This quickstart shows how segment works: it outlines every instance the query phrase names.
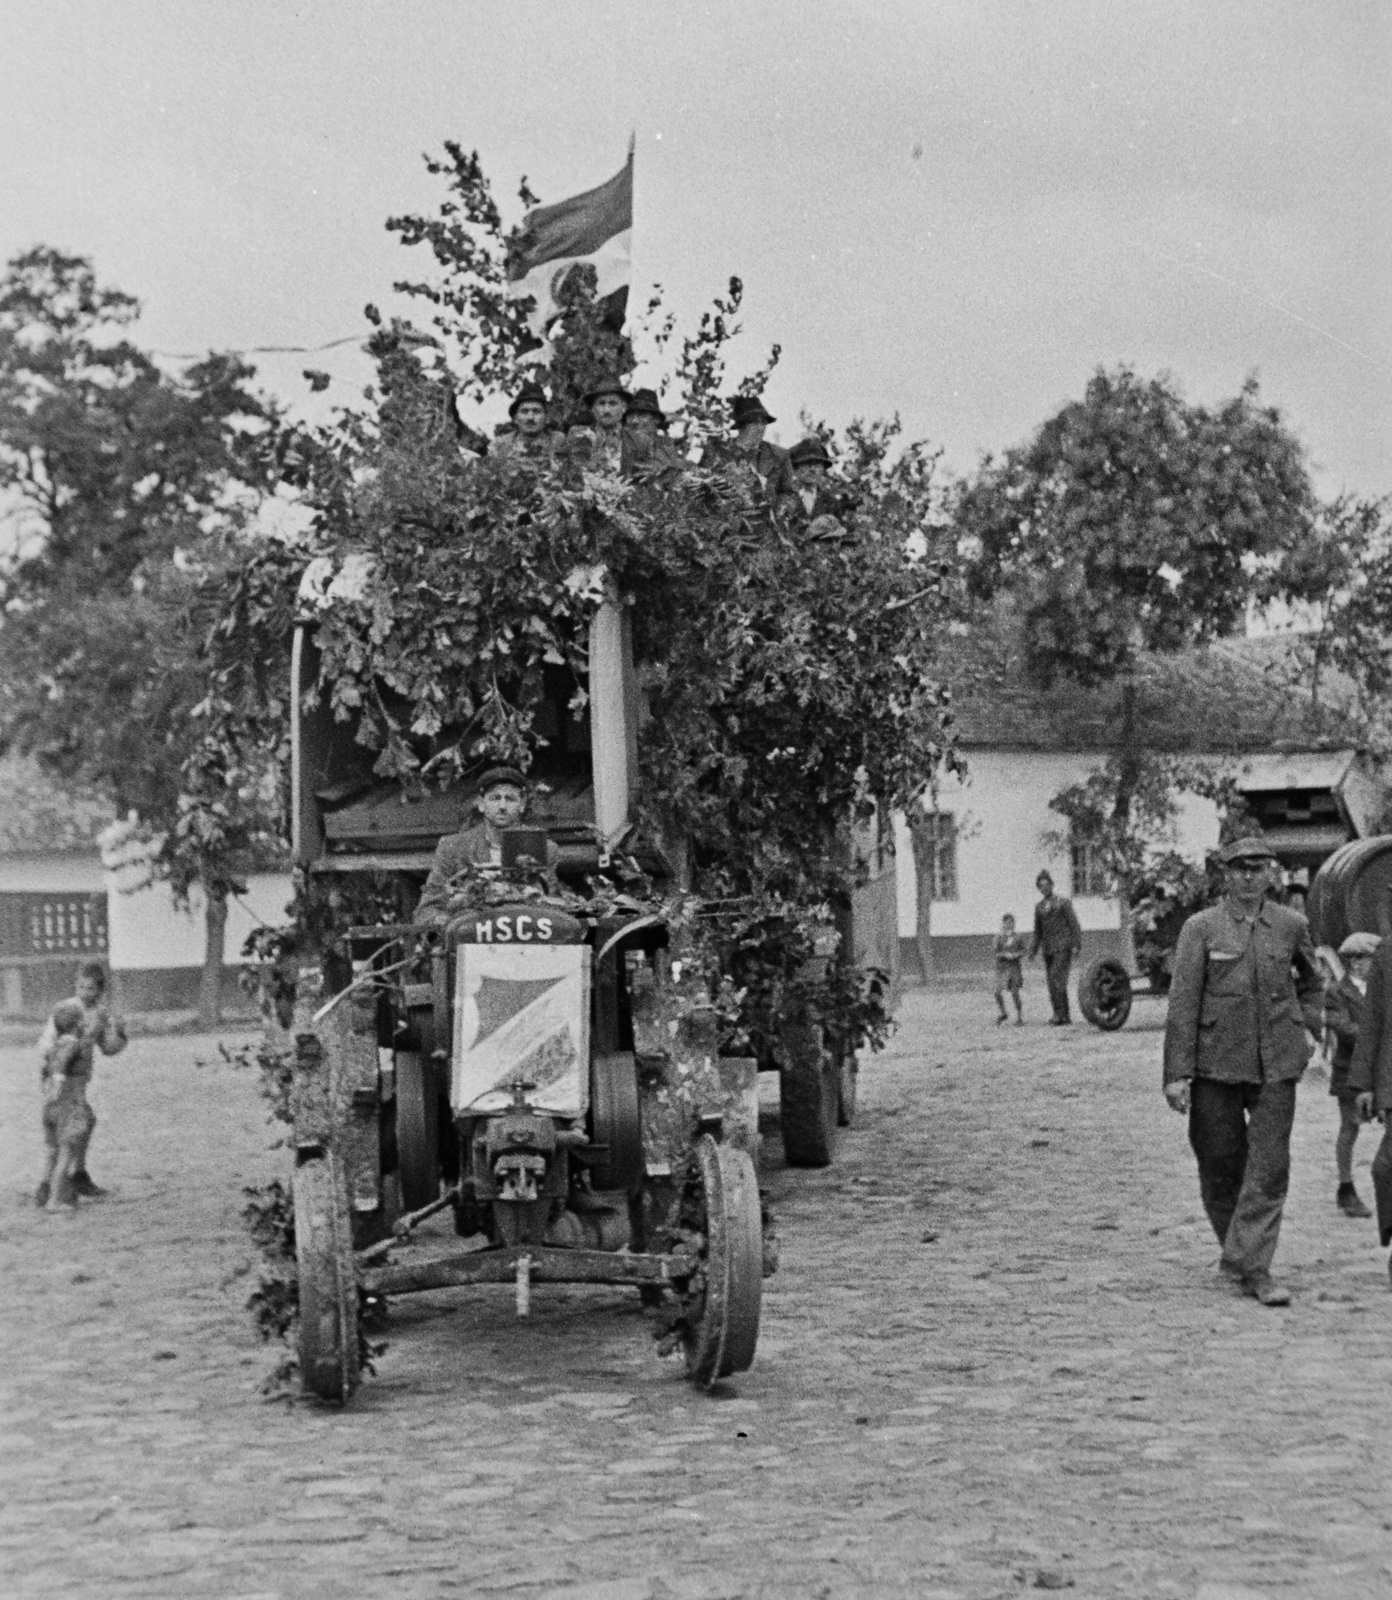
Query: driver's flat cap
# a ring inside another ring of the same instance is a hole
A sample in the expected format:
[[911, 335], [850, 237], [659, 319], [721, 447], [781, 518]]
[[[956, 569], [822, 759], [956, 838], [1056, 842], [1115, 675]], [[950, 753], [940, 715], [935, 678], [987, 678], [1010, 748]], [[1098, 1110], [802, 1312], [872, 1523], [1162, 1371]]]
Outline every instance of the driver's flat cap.
[[1276, 861], [1276, 856], [1269, 844], [1259, 836], [1247, 836], [1232, 841], [1220, 851], [1218, 859], [1222, 865], [1227, 866], [1239, 861]]

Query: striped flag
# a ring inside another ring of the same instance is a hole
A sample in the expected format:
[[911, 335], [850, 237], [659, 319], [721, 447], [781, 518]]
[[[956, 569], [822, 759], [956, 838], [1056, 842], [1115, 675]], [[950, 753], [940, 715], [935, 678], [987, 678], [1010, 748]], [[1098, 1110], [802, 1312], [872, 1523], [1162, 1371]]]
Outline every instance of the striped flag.
[[625, 313], [630, 273], [633, 178], [633, 144], [631, 140], [626, 165], [609, 181], [586, 193], [529, 211], [510, 251], [507, 267], [507, 292], [510, 298], [535, 297], [535, 309], [528, 321], [537, 337], [544, 337], [548, 326], [560, 314], [556, 294], [570, 268], [580, 263], [593, 266], [597, 274], [596, 297], [605, 305], [608, 318], [620, 327]]

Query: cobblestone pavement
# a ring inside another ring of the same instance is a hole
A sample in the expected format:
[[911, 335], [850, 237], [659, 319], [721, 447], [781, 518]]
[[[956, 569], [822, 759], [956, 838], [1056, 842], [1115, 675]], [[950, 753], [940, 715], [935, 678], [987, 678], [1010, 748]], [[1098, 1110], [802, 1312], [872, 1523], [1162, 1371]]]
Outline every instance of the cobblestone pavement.
[[[697, 1395], [656, 1355], [636, 1300], [617, 1291], [537, 1289], [530, 1323], [516, 1323], [509, 1291], [455, 1291], [396, 1302], [380, 1371], [345, 1414], [258, 1396], [269, 1361], [242, 1312], [250, 1253], [238, 1220], [241, 1188], [278, 1168], [251, 1077], [224, 1064], [195, 1066], [209, 1040], [143, 1040], [98, 1071], [94, 1171], [114, 1192], [74, 1217], [39, 1214], [27, 1198], [38, 1150], [36, 1069], [31, 1051], [0, 1051], [0, 1199], [5, 1353], [0, 1589], [6, 1596], [125, 1597], [507, 1596], [613, 1600], [874, 1596], [975, 1600], [1064, 1587], [1084, 1597], [1364, 1597], [1392, 1591], [1392, 1298], [1372, 1227], [1333, 1210], [1334, 1105], [1319, 1082], [1302, 1092], [1292, 1199], [1277, 1264], [1298, 1294], [1284, 1314], [1238, 1298], [1218, 1280], [1183, 1128], [1158, 1096], [1159, 1005], [1140, 1003], [1125, 1033], [990, 1027], [990, 996], [911, 992], [894, 1047], [863, 1070], [861, 1115], [834, 1170], [811, 1174], [764, 1163], [784, 1242], [754, 1370], [714, 1398]], [[1374, 1142], [1359, 1142], [1361, 1185]]]

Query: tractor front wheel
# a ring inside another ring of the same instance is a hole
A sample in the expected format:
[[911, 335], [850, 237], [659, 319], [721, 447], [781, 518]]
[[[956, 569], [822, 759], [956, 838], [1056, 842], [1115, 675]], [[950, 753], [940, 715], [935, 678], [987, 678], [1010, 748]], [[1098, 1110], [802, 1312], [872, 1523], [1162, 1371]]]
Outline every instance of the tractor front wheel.
[[301, 1380], [305, 1390], [327, 1401], [346, 1403], [359, 1383], [358, 1295], [346, 1182], [341, 1164], [334, 1152], [326, 1151], [303, 1160], [295, 1169], [293, 1187], [299, 1306], [298, 1348]]
[[760, 1322], [763, 1268], [762, 1214], [755, 1170], [748, 1152], [717, 1142], [708, 1134], [701, 1137], [693, 1151], [685, 1206], [704, 1238], [700, 1266], [690, 1286], [683, 1338], [688, 1378], [701, 1388], [708, 1388], [721, 1379], [750, 1368], [754, 1358]]

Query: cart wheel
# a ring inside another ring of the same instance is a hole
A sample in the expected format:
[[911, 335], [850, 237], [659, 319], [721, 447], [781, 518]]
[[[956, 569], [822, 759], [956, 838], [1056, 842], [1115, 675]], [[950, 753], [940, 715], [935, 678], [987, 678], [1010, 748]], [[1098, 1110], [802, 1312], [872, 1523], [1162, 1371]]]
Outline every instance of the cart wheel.
[[634, 1192], [643, 1176], [644, 1168], [636, 1059], [632, 1051], [595, 1055], [591, 1068], [591, 1121], [593, 1142], [606, 1147], [605, 1154], [590, 1167], [592, 1185], [596, 1190]]
[[786, 1162], [791, 1166], [822, 1167], [830, 1165], [834, 1157], [836, 1129], [840, 1108], [840, 1074], [836, 1063], [824, 1048], [820, 1028], [807, 1024], [794, 1024], [783, 1028], [778, 1041], [781, 1131]]
[[839, 1087], [838, 1098], [838, 1126], [851, 1127], [856, 1111], [858, 1086], [858, 1061], [854, 1051], [844, 1050], [837, 1054]]
[[417, 1052], [397, 1052], [396, 1057], [396, 1142], [402, 1202], [407, 1211], [413, 1211], [433, 1202], [439, 1194], [439, 1105], [435, 1077], [428, 1058]]
[[693, 1153], [688, 1196], [702, 1229], [701, 1269], [691, 1283], [694, 1302], [686, 1311], [683, 1339], [688, 1377], [701, 1388], [709, 1388], [720, 1379], [748, 1369], [753, 1362], [758, 1335], [762, 1288], [762, 1243], [761, 1210], [754, 1165], [748, 1153], [703, 1135]]
[[358, 1297], [345, 1178], [338, 1158], [330, 1151], [297, 1165], [293, 1180], [299, 1304], [298, 1351], [303, 1388], [322, 1399], [344, 1403], [357, 1387], [359, 1374]]
[[1103, 1031], [1114, 1031], [1121, 1028], [1129, 1015], [1132, 1003], [1131, 979], [1124, 964], [1114, 957], [1101, 957], [1091, 962], [1082, 975], [1078, 990], [1079, 1005], [1087, 1021]]

